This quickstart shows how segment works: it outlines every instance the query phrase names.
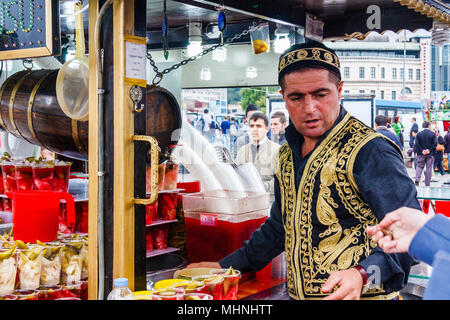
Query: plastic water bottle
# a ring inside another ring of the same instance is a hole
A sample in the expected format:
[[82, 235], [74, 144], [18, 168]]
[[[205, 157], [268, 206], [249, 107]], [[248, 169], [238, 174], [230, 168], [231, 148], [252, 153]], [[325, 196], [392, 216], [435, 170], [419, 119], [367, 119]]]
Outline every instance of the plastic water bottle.
[[131, 290], [128, 287], [128, 279], [126, 278], [115, 278], [113, 284], [114, 284], [114, 288], [113, 289], [110, 293], [107, 298], [107, 300], [130, 300], [133, 298], [133, 294]]

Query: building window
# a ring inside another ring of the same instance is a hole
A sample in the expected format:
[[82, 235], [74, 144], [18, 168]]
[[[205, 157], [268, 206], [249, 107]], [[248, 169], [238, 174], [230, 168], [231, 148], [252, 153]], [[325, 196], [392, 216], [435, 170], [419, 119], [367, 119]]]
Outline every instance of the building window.
[[359, 70], [359, 76], [362, 80], [365, 76], [365, 69], [364, 67], [360, 67]]
[[350, 78], [350, 68], [348, 67], [344, 67], [344, 78]]
[[381, 78], [384, 79], [385, 77], [385, 68], [383, 67], [381, 67]]
[[413, 80], [413, 69], [408, 69], [408, 80]]
[[384, 90], [381, 90], [380, 93], [380, 98], [383, 99], [385, 98], [384, 94], [385, 94]]
[[376, 94], [375, 90], [372, 90], [370, 91], [371, 95], [375, 96]]
[[420, 69], [416, 69], [416, 80], [420, 80], [421, 78], [421, 70]]
[[361, 94], [364, 94], [366, 92], [363, 90], [359, 90], [360, 95]]
[[348, 90], [344, 90], [344, 94], [350, 94], [350, 91]]
[[392, 91], [392, 100], [396, 100], [396, 91]]
[[376, 75], [376, 71], [375, 67], [371, 67], [371, 72], [370, 70], [371, 74], [371, 79], [375, 79]]
[[400, 68], [400, 80], [403, 80], [404, 78], [404, 68]]
[[395, 79], [393, 80], [397, 79], [397, 68], [393, 68], [392, 71], [392, 79]]

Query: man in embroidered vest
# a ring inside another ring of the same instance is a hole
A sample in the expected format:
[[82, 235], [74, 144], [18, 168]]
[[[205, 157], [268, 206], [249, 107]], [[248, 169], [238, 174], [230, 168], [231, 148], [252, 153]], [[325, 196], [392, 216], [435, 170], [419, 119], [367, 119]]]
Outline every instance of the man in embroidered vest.
[[189, 266], [233, 267], [244, 272], [261, 269], [284, 250], [287, 266], [287, 287], [290, 298], [297, 299], [398, 299], [398, 291], [406, 285], [411, 265], [414, 261], [407, 253], [387, 254], [372, 241], [365, 230], [367, 226], [376, 225], [389, 212], [404, 206], [420, 209], [415, 185], [407, 173], [400, 150], [397, 145], [349, 114], [340, 104], [342, 85], [338, 58], [335, 52], [321, 43], [311, 41], [303, 44], [295, 44], [280, 56], [278, 71], [281, 92], [292, 123], [286, 128], [287, 144], [281, 146], [274, 180], [275, 200], [271, 208], [270, 216], [242, 247], [217, 262], [194, 264]]

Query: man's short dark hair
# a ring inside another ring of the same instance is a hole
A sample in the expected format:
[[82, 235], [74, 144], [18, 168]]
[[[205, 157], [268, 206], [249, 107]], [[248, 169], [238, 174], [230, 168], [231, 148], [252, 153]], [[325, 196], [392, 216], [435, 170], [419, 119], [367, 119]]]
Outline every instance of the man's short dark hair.
[[416, 118], [414, 117], [410, 118], [415, 121], [416, 121]]
[[207, 109], [205, 109], [204, 112], [206, 114], [210, 111]]
[[387, 125], [387, 121], [388, 121], [386, 116], [382, 115], [379, 115], [375, 117], [375, 123], [379, 126], [385, 126]]
[[422, 125], [423, 128], [429, 128], [431, 124], [430, 122], [426, 121], [424, 121]]
[[261, 111], [253, 113], [249, 119], [249, 124], [251, 120], [256, 121], [260, 119], [263, 119], [266, 127], [270, 126], [269, 125], [269, 122], [268, 117], [262, 112]]
[[271, 117], [271, 119], [276, 118], [278, 118], [282, 124], [286, 123], [286, 117], [285, 113], [281, 111], [276, 111], [278, 112], [273, 113]]
[[247, 106], [245, 115], [247, 116], [248, 114], [248, 112], [253, 111], [260, 111], [259, 107], [255, 104], [248, 104]]

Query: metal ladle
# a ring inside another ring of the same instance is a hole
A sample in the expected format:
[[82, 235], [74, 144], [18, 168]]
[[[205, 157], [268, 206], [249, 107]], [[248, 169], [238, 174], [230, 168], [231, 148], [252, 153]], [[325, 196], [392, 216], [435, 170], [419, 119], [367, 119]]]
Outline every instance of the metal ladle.
[[77, 2], [74, 6], [76, 35], [76, 53], [73, 59], [65, 62], [58, 73], [56, 84], [56, 93], [58, 101], [64, 113], [72, 119], [84, 121], [88, 119], [88, 115], [89, 107], [88, 103], [89, 81], [89, 60], [85, 53], [85, 46], [83, 22], [83, 18], [81, 12], [82, 6], [81, 2]]

